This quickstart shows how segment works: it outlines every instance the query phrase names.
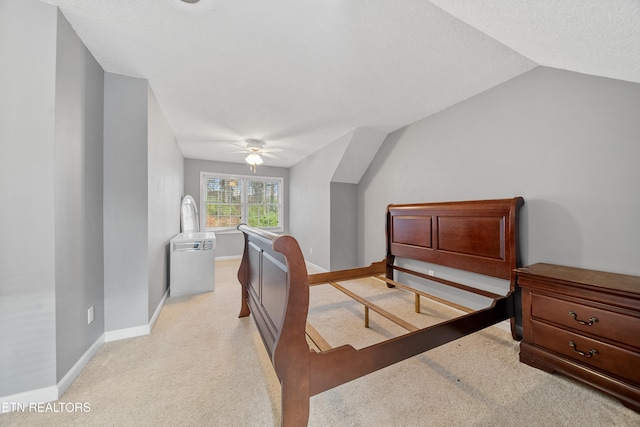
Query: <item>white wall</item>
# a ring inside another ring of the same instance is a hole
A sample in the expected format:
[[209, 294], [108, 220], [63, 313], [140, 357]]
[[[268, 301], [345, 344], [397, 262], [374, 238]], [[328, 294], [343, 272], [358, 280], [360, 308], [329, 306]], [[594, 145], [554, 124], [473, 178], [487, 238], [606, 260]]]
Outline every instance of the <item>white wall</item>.
[[524, 264], [544, 262], [636, 275], [640, 275], [640, 226], [640, 199], [637, 184], [640, 180], [640, 85], [632, 83], [540, 67], [470, 99], [395, 132], [388, 137], [359, 186], [359, 217], [362, 221], [359, 241], [360, 263], [382, 259], [385, 250], [384, 209], [390, 203], [482, 199], [523, 196], [526, 202], [522, 212], [521, 243]]
[[0, 348], [0, 397], [25, 391], [49, 387], [56, 383], [55, 310], [55, 282], [54, 173], [55, 85], [57, 12], [55, 7], [36, 1], [10, 0], [0, 2], [0, 136], [0, 239], [0, 323], [3, 327]]

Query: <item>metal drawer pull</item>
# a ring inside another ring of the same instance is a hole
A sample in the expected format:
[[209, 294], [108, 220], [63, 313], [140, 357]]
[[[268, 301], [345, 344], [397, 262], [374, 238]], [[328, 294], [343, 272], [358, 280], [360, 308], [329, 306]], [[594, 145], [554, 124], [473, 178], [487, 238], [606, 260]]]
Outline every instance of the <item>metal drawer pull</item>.
[[576, 344], [570, 340], [569, 345], [573, 350], [573, 351], [581, 356], [589, 358], [597, 354], [599, 353], [596, 349], [592, 349], [587, 353], [577, 350], [576, 345]]
[[579, 324], [589, 326], [593, 325], [593, 324], [598, 322], [598, 318], [596, 317], [591, 317], [588, 322], [582, 321], [577, 319], [577, 315], [575, 312], [571, 311], [569, 311], [569, 316], [571, 317], [579, 323]]

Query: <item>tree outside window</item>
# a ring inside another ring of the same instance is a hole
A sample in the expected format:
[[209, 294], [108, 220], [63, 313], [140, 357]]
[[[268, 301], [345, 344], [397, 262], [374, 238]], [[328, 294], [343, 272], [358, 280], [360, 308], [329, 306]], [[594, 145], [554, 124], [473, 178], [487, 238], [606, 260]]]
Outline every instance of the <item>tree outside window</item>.
[[282, 209], [283, 203], [282, 196], [283, 178], [236, 176], [203, 173], [201, 175], [201, 201], [200, 205], [205, 207], [203, 214], [204, 219], [202, 223], [206, 225], [206, 229], [212, 231], [235, 228], [243, 222], [255, 227], [272, 230], [282, 230]]

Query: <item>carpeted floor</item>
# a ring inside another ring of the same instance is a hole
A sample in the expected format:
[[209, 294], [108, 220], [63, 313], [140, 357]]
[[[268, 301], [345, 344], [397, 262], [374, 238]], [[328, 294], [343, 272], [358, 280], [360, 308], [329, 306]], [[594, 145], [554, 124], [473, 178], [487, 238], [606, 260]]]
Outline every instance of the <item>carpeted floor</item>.
[[[239, 319], [240, 291], [235, 276], [239, 260], [217, 262], [216, 291], [191, 297], [170, 298], [163, 309], [151, 334], [143, 337], [106, 343], [57, 403], [83, 404], [84, 411], [0, 414], [0, 426], [269, 426], [280, 424], [280, 387], [251, 317]], [[498, 327], [492, 327], [310, 398], [312, 399], [309, 426], [640, 426], [640, 416], [611, 398], [560, 376], [548, 374], [518, 362], [518, 343], [511, 340], [509, 332]], [[370, 329], [363, 328], [363, 308], [329, 286], [312, 287], [309, 320], [333, 347], [347, 342], [359, 348], [403, 332], [372, 312]], [[413, 313], [413, 297], [399, 290], [390, 290], [374, 280], [345, 284], [417, 326], [430, 324], [456, 313], [440, 304], [423, 301], [421, 314]]]

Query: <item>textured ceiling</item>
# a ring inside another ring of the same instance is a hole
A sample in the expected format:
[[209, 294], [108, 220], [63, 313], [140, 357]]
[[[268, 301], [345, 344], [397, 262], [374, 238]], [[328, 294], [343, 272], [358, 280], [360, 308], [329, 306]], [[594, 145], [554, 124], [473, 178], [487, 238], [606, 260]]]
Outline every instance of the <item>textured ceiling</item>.
[[148, 79], [186, 158], [242, 162], [244, 155], [224, 153], [237, 150], [229, 141], [240, 142], [247, 138], [264, 138], [268, 146], [282, 148], [283, 160], [265, 159], [268, 166], [289, 166], [357, 128], [370, 128], [387, 133], [441, 110], [540, 65], [632, 81], [640, 83], [640, 1], [602, 1], [572, 0], [558, 1], [468, 0], [323, 0], [203, 0], [191, 5], [178, 0], [45, 0], [58, 6], [105, 71]]
[[432, 0], [432, 2], [456, 17], [537, 63], [545, 66], [640, 83], [640, 0], [538, 0], [534, 1], [494, 0]]

